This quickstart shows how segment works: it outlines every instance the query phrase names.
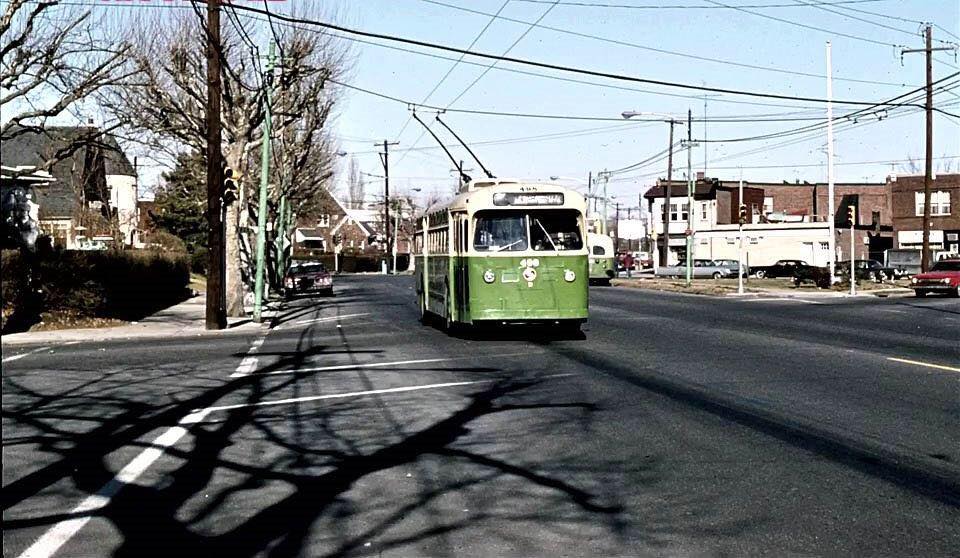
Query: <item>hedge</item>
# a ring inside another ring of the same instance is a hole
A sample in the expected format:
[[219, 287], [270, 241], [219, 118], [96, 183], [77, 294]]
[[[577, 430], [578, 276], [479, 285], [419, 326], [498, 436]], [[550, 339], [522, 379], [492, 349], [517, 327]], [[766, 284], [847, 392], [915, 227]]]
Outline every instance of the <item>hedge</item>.
[[[183, 300], [189, 295], [189, 261], [186, 256], [148, 251], [54, 251], [36, 257], [36, 275], [41, 294], [40, 298], [30, 297], [28, 268], [21, 254], [15, 251], [4, 251], [2, 256], [2, 300], [4, 315], [29, 313], [38, 317], [40, 313], [61, 313], [84, 317], [136, 320]], [[23, 315], [16, 321], [24, 322]]]

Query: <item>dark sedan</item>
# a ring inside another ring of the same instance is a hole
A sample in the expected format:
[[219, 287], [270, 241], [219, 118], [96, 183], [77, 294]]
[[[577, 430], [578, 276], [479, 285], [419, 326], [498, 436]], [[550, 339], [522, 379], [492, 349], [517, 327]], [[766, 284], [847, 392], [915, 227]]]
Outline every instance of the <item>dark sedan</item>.
[[321, 262], [304, 262], [291, 265], [286, 274], [283, 281], [283, 294], [287, 299], [300, 294], [315, 292], [328, 296], [333, 295], [333, 280], [331, 275]]

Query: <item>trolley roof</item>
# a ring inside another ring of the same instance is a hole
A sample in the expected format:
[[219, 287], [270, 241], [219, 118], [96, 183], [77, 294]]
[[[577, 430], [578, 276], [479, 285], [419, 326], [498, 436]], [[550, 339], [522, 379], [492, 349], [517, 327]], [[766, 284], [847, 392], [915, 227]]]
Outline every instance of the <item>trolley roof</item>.
[[584, 196], [576, 191], [555, 183], [535, 182], [519, 179], [495, 178], [473, 180], [456, 196], [451, 200], [436, 204], [427, 209], [427, 214], [446, 209], [453, 211], [466, 211], [471, 212], [483, 209], [539, 208], [543, 209], [556, 208], [576, 209], [582, 212], [586, 212], [586, 201]]

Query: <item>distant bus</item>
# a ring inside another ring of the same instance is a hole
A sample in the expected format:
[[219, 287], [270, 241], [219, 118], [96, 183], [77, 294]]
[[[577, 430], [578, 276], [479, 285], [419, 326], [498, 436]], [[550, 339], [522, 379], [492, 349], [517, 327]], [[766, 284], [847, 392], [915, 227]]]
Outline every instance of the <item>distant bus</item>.
[[414, 239], [416, 289], [421, 316], [425, 320], [434, 317], [442, 319], [449, 329], [458, 324], [483, 325], [488, 324], [533, 323], [552, 324], [569, 331], [578, 331], [588, 316], [588, 253], [584, 224], [585, 200], [582, 194], [557, 185], [500, 179], [470, 181], [466, 189], [449, 202], [431, 207], [418, 221]]
[[611, 279], [616, 276], [616, 268], [613, 241], [609, 236], [603, 234], [593, 233], [588, 233], [589, 261], [589, 277], [590, 281], [609, 285]]

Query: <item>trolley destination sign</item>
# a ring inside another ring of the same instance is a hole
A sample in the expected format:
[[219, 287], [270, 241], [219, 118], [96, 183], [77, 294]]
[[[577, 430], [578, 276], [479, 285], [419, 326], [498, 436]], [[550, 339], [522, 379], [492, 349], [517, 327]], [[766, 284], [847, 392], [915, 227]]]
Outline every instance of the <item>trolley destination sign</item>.
[[544, 193], [526, 193], [506, 192], [504, 193], [496, 193], [493, 197], [493, 205], [498, 206], [560, 206], [564, 205], [564, 194], [556, 192]]

